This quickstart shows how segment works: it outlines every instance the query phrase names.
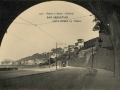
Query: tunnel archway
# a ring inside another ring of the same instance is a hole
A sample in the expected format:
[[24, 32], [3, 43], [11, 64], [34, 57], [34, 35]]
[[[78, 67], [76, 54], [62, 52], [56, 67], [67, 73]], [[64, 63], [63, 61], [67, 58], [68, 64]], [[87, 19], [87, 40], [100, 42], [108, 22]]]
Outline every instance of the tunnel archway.
[[[120, 46], [119, 48], [120, 41], [119, 37], [120, 33], [119, 28], [120, 27], [119, 22], [120, 24], [119, 15], [119, 11], [118, 9], [120, 8], [120, 4], [118, 2], [120, 1], [116, 0], [115, 2], [111, 1], [100, 1], [88, 0], [82, 1], [84, 0], [73, 0], [75, 1], [71, 0], [63, 0], [66, 1], [71, 2], [79, 5], [85, 8], [91, 12], [100, 20], [102, 24], [106, 29], [106, 31], [110, 34], [112, 43], [115, 51], [114, 53], [115, 55], [116, 66], [114, 67], [118, 68], [116, 70], [116, 76], [119, 77], [120, 75], [118, 74], [120, 74], [119, 69], [120, 67], [119, 60]], [[22, 0], [17, 2], [15, 1], [2, 1], [0, 4], [1, 7], [0, 7], [2, 14], [0, 16], [2, 17], [0, 18], [2, 22], [1, 22], [0, 26], [1, 30], [0, 37], [0, 41], [2, 41], [3, 37], [6, 32], [7, 29], [13, 20], [21, 13], [25, 10], [29, 8], [30, 8], [30, 7], [42, 2], [48, 1], [50, 0], [46, 0], [36, 1], [38, 0], [32, 1], [27, 1], [29, 0], [23, 1]]]
[[[22, 1], [22, 0], [18, 2], [12, 1], [5, 1], [1, 2], [1, 8], [2, 6], [1, 11], [2, 13], [1, 18], [2, 22], [1, 24], [2, 34], [4, 34], [9, 26], [16, 17], [24, 11], [29, 8], [37, 4], [48, 1], [50, 0], [46, 0], [36, 1], [38, 0], [32, 1]], [[95, 15], [105, 26], [107, 26], [106, 23], [107, 23], [105, 17], [106, 19], [106, 13], [108, 13], [112, 11], [113, 10], [111, 10], [107, 7], [111, 6], [112, 8], [115, 4], [115, 3], [107, 1], [105, 2], [99, 2], [87, 0], [85, 1], [79, 0], [81, 1], [73, 0], [75, 1], [71, 0], [64, 0], [62, 1], [66, 1], [69, 2], [74, 3], [81, 6], [85, 8]], [[2, 40], [3, 36], [2, 35], [0, 39]], [[97, 11], [100, 9], [102, 11]], [[54, 1], [56, 0], [52, 0], [50, 1]], [[60, 1], [62, 0], [60, 0], [58, 0]]]

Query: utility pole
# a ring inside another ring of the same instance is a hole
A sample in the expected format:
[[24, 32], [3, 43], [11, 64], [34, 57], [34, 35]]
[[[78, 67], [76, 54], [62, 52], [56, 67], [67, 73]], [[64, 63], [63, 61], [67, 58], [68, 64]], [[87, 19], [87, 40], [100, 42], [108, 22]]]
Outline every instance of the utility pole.
[[63, 50], [62, 49], [61, 56], [61, 60], [60, 65], [62, 69], [62, 54]]
[[92, 70], [93, 68], [93, 38], [92, 40]]
[[57, 41], [56, 43], [56, 71], [57, 69]]
[[50, 67], [50, 50], [49, 52], [49, 69]]

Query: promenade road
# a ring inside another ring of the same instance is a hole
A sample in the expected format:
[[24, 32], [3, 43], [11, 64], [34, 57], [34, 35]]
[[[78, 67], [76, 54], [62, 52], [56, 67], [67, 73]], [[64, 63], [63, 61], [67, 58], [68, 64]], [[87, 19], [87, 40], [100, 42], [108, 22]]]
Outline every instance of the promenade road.
[[[70, 67], [70, 66], [57, 70], [56, 70], [55, 67], [51, 68], [51, 69], [46, 69], [46, 72], [44, 68], [44, 71], [42, 71], [38, 69], [32, 69], [31, 70], [29, 69], [20, 70], [20, 71], [11, 71], [11, 74], [10, 71], [0, 75], [0, 76], [4, 77], [4, 78], [1, 78], [1, 80], [0, 80], [0, 86], [1, 87], [0, 90], [120, 90], [120, 85], [119, 82], [113, 77], [113, 72], [107, 71], [106, 70], [97, 69], [97, 71], [96, 74], [90, 73], [91, 71], [88, 69], [79, 67]], [[4, 75], [7, 74], [5, 77], [1, 75]], [[7, 75], [9, 76], [9, 78], [7, 78]], [[14, 75], [10, 77], [10, 75]], [[6, 79], [5, 78], [6, 77]]]

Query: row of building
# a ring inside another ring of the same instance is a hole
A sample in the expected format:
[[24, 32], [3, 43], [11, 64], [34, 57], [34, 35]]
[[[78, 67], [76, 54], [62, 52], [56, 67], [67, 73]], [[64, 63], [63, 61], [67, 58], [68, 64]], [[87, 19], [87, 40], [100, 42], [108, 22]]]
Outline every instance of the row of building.
[[35, 60], [20, 60], [22, 61], [18, 60], [17, 61], [9, 60], [5, 60], [0, 63], [0, 65], [40, 65], [38, 64], [43, 63], [47, 61], [48, 60], [41, 59], [37, 59]]
[[75, 42], [75, 45], [68, 45], [68, 47], [64, 47], [64, 52], [69, 52], [67, 53], [73, 52], [77, 54], [78, 54], [80, 50], [86, 49], [97, 46], [98, 44], [99, 37], [98, 37], [91, 39], [87, 41], [82, 40], [84, 39], [78, 39], [76, 44]]
[[[7, 59], [9, 60], [5, 60], [0, 63], [0, 65], [21, 65], [19, 64], [24, 65], [34, 65], [39, 64], [45, 62], [50, 58], [54, 58], [55, 59], [57, 55], [57, 57], [61, 57], [62, 54], [66, 53], [70, 59], [72, 56], [72, 58], [77, 57], [80, 51], [80, 50], [87, 49], [93, 46], [93, 47], [98, 45], [97, 44], [99, 38], [98, 37], [91, 39], [87, 41], [84, 41], [84, 39], [79, 39], [76, 41], [78, 42], [73, 45], [68, 45], [68, 47], [64, 47], [63, 49], [61, 48], [57, 48], [58, 50], [57, 54], [56, 51], [55, 53], [56, 49], [53, 49], [51, 53], [50, 51], [50, 55], [49, 57], [49, 53], [45, 53], [47, 54], [43, 56], [48, 56], [44, 58], [42, 57], [37, 58], [39, 57], [37, 57], [33, 59], [27, 59], [23, 58], [25, 59], [15, 61], [11, 60]], [[42, 54], [35, 54], [40, 56]]]

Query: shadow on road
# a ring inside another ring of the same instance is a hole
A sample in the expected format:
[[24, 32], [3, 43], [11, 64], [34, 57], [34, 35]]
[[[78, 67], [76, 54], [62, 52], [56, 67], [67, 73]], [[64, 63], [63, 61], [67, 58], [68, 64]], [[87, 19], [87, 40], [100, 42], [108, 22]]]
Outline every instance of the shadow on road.
[[[5, 90], [3, 89], [8, 90], [61, 90], [70, 89], [74, 89], [80, 85], [77, 84], [77, 82], [82, 80], [81, 79], [88, 71], [82, 68], [82, 69], [79, 67], [74, 67], [70, 68], [65, 68], [61, 70], [53, 71], [55, 72], [44, 73], [31, 75], [20, 77], [5, 79], [1, 79], [0, 82], [0, 88], [1, 86], [0, 90]], [[79, 85], [77, 86], [75, 85]]]

